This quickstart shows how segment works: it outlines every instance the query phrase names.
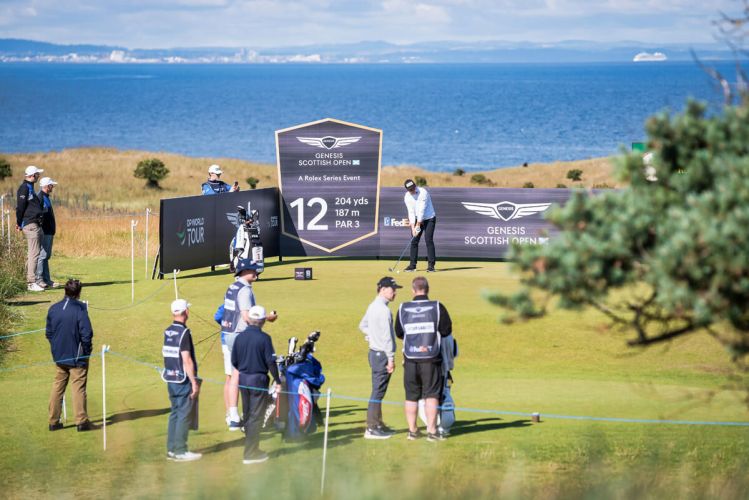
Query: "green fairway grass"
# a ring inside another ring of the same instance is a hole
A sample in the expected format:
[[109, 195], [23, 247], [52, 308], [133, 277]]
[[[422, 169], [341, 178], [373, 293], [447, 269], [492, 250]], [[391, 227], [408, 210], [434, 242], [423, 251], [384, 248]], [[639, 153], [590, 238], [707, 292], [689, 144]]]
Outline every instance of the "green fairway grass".
[[[254, 288], [259, 304], [279, 311], [279, 319], [265, 328], [281, 352], [290, 336], [305, 337], [312, 330], [322, 331], [317, 353], [332, 392], [325, 498], [623, 497], [692, 498], [701, 497], [745, 498], [749, 493], [747, 476], [749, 428], [617, 422], [555, 418], [551, 415], [702, 421], [749, 421], [744, 392], [731, 384], [733, 368], [725, 351], [707, 335], [696, 335], [644, 350], [627, 349], [625, 336], [604, 329], [605, 319], [594, 313], [556, 312], [543, 319], [508, 326], [497, 321], [500, 311], [480, 298], [483, 290], [511, 291], [518, 285], [505, 262], [439, 262], [440, 272], [428, 275], [432, 298], [441, 300], [450, 312], [460, 349], [454, 373], [453, 397], [459, 409], [452, 437], [441, 443], [405, 440], [401, 355], [383, 407], [384, 421], [400, 432], [388, 441], [364, 441], [363, 435], [370, 384], [366, 342], [356, 326], [392, 261], [344, 259], [273, 259]], [[76, 277], [84, 281], [83, 300], [89, 300], [96, 354], [108, 343], [113, 353], [107, 354], [107, 451], [102, 451], [102, 430], [77, 434], [70, 413], [66, 429], [52, 433], [47, 430], [47, 404], [54, 370], [52, 364], [22, 367], [50, 361], [49, 346], [42, 332], [13, 338], [0, 366], [0, 495], [4, 498], [61, 497], [205, 497], [310, 498], [319, 496], [322, 461], [322, 429], [303, 443], [283, 443], [278, 434], [266, 433], [260, 446], [272, 456], [267, 463], [251, 466], [242, 465], [242, 434], [225, 429], [222, 385], [224, 376], [220, 345], [212, 316], [232, 278], [227, 272], [185, 271], [177, 276], [180, 297], [192, 302], [190, 325], [196, 345], [200, 376], [205, 378], [200, 399], [201, 431], [190, 433], [189, 448], [205, 453], [201, 461], [177, 464], [165, 461], [168, 401], [165, 384], [151, 365], [161, 365], [162, 332], [171, 320], [168, 306], [175, 296], [173, 281], [145, 280], [142, 261], [136, 264], [135, 306], [131, 306], [129, 259], [56, 257], [51, 264], [56, 279]], [[17, 331], [42, 328], [48, 306], [63, 296], [59, 290], [18, 297], [13, 308], [25, 316]], [[101, 358], [91, 360], [88, 389], [90, 418], [102, 421]], [[409, 298], [411, 273], [394, 275], [403, 286], [393, 306]], [[314, 281], [294, 281], [294, 267], [313, 267]], [[531, 423], [530, 412], [540, 412], [541, 423]]]

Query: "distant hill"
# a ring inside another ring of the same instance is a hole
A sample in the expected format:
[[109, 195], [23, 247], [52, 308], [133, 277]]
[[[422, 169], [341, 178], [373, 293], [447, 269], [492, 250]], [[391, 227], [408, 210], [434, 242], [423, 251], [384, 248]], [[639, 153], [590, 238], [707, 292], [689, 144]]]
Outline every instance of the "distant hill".
[[0, 60], [39, 60], [54, 61], [72, 53], [93, 59], [109, 60], [112, 51], [119, 51], [118, 62], [137, 62], [147, 60], [151, 62], [223, 62], [246, 63], [279, 62], [346, 63], [541, 63], [630, 62], [636, 54], [643, 51], [665, 53], [669, 61], [692, 61], [692, 50], [703, 60], [733, 60], [735, 56], [725, 45], [719, 43], [699, 44], [653, 44], [631, 41], [604, 43], [581, 40], [570, 40], [551, 43], [492, 41], [471, 42], [437, 41], [408, 44], [397, 44], [381, 41], [367, 41], [345, 44], [326, 44], [263, 48], [241, 47], [198, 47], [155, 49], [83, 44], [63, 45], [38, 41], [15, 39], [0, 39]]

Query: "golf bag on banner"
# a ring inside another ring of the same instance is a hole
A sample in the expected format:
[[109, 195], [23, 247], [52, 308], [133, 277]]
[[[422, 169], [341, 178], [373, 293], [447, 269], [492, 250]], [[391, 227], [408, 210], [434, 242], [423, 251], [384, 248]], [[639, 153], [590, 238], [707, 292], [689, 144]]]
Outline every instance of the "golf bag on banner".
[[[451, 394], [451, 387], [453, 383], [453, 379], [451, 373], [454, 368], [454, 360], [458, 355], [458, 347], [457, 342], [452, 335], [442, 338], [440, 348], [442, 360], [443, 381], [443, 388], [439, 403], [440, 408], [437, 415], [437, 425], [440, 432], [449, 435], [450, 429], [456, 420], [454, 399]], [[418, 400], [418, 411], [420, 419], [426, 424], [425, 400]]]
[[249, 201], [246, 209], [240, 205], [236, 215], [232, 220], [235, 224], [237, 228], [235, 235], [230, 244], [229, 251], [229, 268], [232, 273], [235, 270], [239, 260], [249, 259], [259, 266], [258, 273], [261, 273], [264, 269], [264, 262], [263, 247], [260, 238], [260, 231], [259, 212], [250, 208]]
[[272, 414], [275, 413], [275, 427], [279, 430], [284, 430], [284, 437], [288, 440], [296, 440], [316, 431], [317, 425], [322, 424], [322, 415], [317, 404], [320, 393], [320, 387], [324, 384], [325, 379], [320, 362], [312, 356], [314, 345], [320, 337], [320, 331], [312, 331], [302, 345], [299, 350], [295, 352], [298, 339], [294, 336], [289, 341], [288, 356], [277, 356], [276, 360], [281, 378], [283, 395], [271, 395], [271, 402], [267, 409], [263, 426], [266, 427]]

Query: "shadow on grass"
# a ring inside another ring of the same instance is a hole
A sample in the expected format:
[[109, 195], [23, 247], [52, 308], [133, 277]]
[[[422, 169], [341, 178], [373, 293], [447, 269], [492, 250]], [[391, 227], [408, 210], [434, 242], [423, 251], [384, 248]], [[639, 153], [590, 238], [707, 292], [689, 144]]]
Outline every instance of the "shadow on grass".
[[[225, 270], [220, 270], [218, 271], [208, 271], [184, 276], [178, 275], [178, 280], [183, 280], [197, 278], [201, 277], [222, 276], [231, 277], [233, 273], [229, 273]], [[273, 281], [280, 281], [293, 279], [293, 276], [285, 277], [268, 278], [264, 278], [261, 273], [258, 281], [268, 282]]]
[[18, 301], [8, 302], [7, 305], [11, 307], [18, 307], [31, 306], [41, 304], [47, 304], [52, 303], [54, 299], [50, 298], [49, 300], [38, 300]]
[[523, 428], [531, 426], [531, 421], [527, 419], [511, 421], [506, 422], [499, 418], [487, 418], [478, 420], [466, 421], [457, 421], [450, 430], [450, 435], [454, 437], [459, 435], [513, 428]]
[[123, 284], [129, 284], [132, 282], [129, 280], [115, 280], [111, 281], [90, 282], [82, 281], [81, 283], [84, 290], [88, 287], [106, 286], [110, 285]]
[[[112, 415], [107, 418], [107, 425], [112, 425], [117, 423], [164, 415], [170, 413], [170, 407], [165, 408], [142, 410], [135, 410], [122, 412]], [[99, 419], [93, 423], [100, 423], [102, 419]]]
[[436, 272], [448, 272], [452, 271], [469, 270], [481, 269], [484, 267], [478, 266], [461, 266], [463, 267], [458, 267], [438, 268], [437, 267]]

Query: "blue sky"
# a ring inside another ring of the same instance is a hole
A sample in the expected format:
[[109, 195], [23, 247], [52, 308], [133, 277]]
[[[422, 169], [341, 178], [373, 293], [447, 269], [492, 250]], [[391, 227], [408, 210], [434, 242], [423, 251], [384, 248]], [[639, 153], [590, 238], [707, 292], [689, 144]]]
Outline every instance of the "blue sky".
[[23, 38], [62, 43], [85, 43], [118, 45], [130, 48], [151, 48], [219, 46], [268, 47], [381, 40], [396, 43], [451, 40], [456, 41], [495, 40], [549, 42], [574, 39], [607, 42], [629, 40], [650, 43], [700, 43], [713, 41], [716, 30], [712, 24], [721, 11], [737, 15], [743, 4], [738, 0], [451, 0], [157, 0], [0, 0], [0, 38]]

